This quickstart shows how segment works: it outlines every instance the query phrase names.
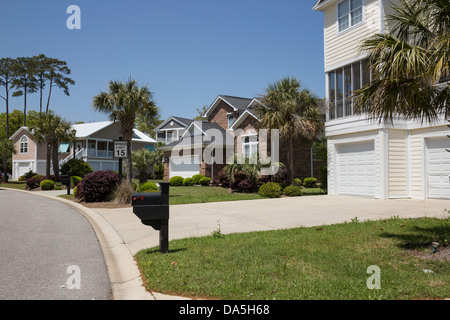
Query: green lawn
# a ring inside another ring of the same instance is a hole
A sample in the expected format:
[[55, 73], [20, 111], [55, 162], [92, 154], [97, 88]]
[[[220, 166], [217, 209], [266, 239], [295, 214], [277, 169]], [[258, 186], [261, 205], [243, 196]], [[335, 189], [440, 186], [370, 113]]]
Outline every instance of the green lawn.
[[228, 193], [228, 189], [217, 187], [188, 186], [187, 186], [181, 187], [170, 187], [169, 192], [169, 204], [173, 205], [176, 204], [201, 203], [212, 202], [225, 201], [242, 200], [261, 199], [262, 197], [255, 193]]
[[[430, 244], [434, 236], [450, 237], [450, 219], [443, 220], [425, 218], [405, 220], [392, 219], [361, 223], [356, 221], [330, 226], [237, 234], [222, 235], [219, 229], [210, 236], [171, 241], [168, 254], [160, 254], [158, 247], [140, 251], [135, 256], [148, 289], [169, 294], [222, 299], [260, 299], [265, 300], [336, 299], [340, 300], [375, 299], [391, 300], [402, 299], [441, 299], [450, 297], [450, 262], [425, 259], [413, 256], [408, 250], [415, 249], [431, 252], [431, 248], [424, 249], [424, 244]], [[380, 267], [381, 288], [372, 290], [367, 288], [367, 280], [373, 274], [366, 271], [373, 265]]]
[[10, 182], [8, 183], [0, 183], [0, 187], [17, 189], [21, 190], [25, 190], [26, 187], [26, 183], [24, 182]]

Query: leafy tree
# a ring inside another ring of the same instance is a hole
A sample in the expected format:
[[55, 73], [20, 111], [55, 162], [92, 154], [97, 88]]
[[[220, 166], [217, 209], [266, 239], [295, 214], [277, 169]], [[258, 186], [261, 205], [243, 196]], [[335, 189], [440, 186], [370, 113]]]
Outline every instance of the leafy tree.
[[441, 113], [449, 114], [450, 82], [450, 2], [446, 0], [399, 0], [398, 5], [393, 6], [393, 14], [388, 16], [388, 22], [391, 27], [390, 32], [385, 34], [377, 34], [365, 40], [362, 45], [361, 49], [369, 53], [368, 57], [372, 75], [372, 81], [367, 85], [354, 93], [355, 101], [355, 110], [367, 112], [369, 116], [377, 119], [381, 122], [391, 123], [395, 117], [400, 116], [407, 119], [434, 120], [438, 118]]
[[293, 145], [293, 140], [300, 137], [307, 140], [312, 141], [323, 132], [323, 125], [319, 108], [321, 100], [313, 95], [308, 89], [302, 88], [299, 79], [286, 77], [268, 86], [262, 99], [263, 105], [258, 107], [257, 110], [261, 117], [261, 127], [269, 129], [279, 129], [280, 134], [280, 138], [288, 141], [288, 179], [290, 184], [293, 183], [294, 166]]
[[30, 127], [34, 141], [38, 143], [45, 143], [47, 148], [46, 167], [46, 177], [50, 178], [50, 159], [52, 159], [53, 167], [53, 171], [56, 177], [59, 178], [59, 168], [58, 149], [61, 142], [73, 141], [75, 134], [71, 127], [71, 124], [52, 112], [51, 110], [49, 112], [40, 116], [36, 124], [32, 127]]
[[46, 109], [46, 113], [50, 112], [49, 111], [50, 100], [52, 92], [52, 88], [55, 87], [62, 89], [65, 95], [69, 96], [69, 85], [74, 85], [75, 81], [67, 76], [71, 74], [71, 70], [67, 66], [67, 62], [53, 58], [48, 58], [42, 55], [37, 58], [41, 60], [41, 66], [44, 71], [42, 76], [49, 81], [49, 88]]
[[29, 93], [33, 93], [37, 91], [37, 80], [35, 76], [36, 74], [36, 62], [34, 59], [27, 57], [19, 57], [15, 59], [11, 69], [13, 73], [13, 78], [11, 84], [11, 88], [16, 89], [12, 95], [15, 97], [20, 96], [24, 96], [24, 120], [23, 125], [26, 126], [27, 100], [27, 96]]
[[196, 109], [198, 113], [198, 115], [197, 116], [192, 119], [194, 120], [207, 120], [207, 117], [204, 117], [204, 116], [208, 109], [208, 107], [209, 106], [205, 105], [200, 109], [198, 108]]
[[124, 140], [127, 141], [127, 152], [126, 171], [127, 181], [131, 184], [132, 178], [131, 142], [136, 121], [136, 118], [140, 115], [151, 115], [157, 113], [157, 107], [154, 102], [152, 95], [147, 86], [139, 87], [135, 80], [129, 79], [126, 83], [119, 81], [110, 81], [108, 85], [108, 92], [102, 92], [93, 98], [93, 108], [97, 111], [108, 114], [111, 121], [118, 121], [120, 125], [120, 132]]

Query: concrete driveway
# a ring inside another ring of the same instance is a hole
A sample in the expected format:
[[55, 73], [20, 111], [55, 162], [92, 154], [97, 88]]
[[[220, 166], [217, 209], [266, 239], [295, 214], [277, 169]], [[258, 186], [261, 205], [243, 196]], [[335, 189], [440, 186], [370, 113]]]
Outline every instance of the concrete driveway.
[[[425, 200], [402, 199], [398, 200], [382, 200], [357, 197], [335, 196], [310, 196], [287, 198], [252, 200], [180, 205], [170, 206], [169, 235], [169, 240], [189, 237], [209, 235], [220, 227], [222, 233], [232, 233], [270, 230], [306, 226], [304, 227], [340, 223], [353, 220], [356, 216], [359, 221], [383, 219], [397, 216], [401, 218], [418, 217], [444, 217], [449, 216], [445, 209], [450, 209], [450, 201], [429, 199]], [[159, 233], [148, 226], [142, 225], [140, 221], [132, 212], [131, 208], [121, 209], [93, 209], [110, 222], [133, 254], [137, 253], [139, 250], [159, 245]]]

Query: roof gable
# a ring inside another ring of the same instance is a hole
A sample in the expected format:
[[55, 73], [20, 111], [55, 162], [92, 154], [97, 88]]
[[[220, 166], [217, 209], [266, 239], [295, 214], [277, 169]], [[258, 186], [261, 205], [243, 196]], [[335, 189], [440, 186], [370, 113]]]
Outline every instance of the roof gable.
[[223, 101], [233, 108], [234, 111], [242, 110], [246, 110], [254, 99], [253, 99], [238, 97], [223, 95], [219, 95], [215, 100], [210, 107], [203, 116], [208, 117], [212, 112], [219, 104], [222, 100]]

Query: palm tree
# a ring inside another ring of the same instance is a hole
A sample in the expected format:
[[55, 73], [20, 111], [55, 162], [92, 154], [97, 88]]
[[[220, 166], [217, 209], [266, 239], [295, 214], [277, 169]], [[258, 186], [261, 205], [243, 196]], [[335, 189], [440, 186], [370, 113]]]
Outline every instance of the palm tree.
[[381, 122], [391, 123], [395, 117], [400, 116], [406, 119], [417, 119], [431, 121], [436, 120], [441, 113], [449, 114], [450, 81], [450, 56], [450, 2], [446, 0], [400, 0], [398, 5], [393, 6], [393, 13], [387, 19], [391, 28], [390, 33], [374, 35], [363, 42], [361, 49], [368, 52], [368, 59], [371, 67], [372, 81], [367, 85], [354, 93], [356, 111], [366, 111], [369, 116]]
[[138, 171], [137, 176], [139, 180], [139, 183], [144, 183], [146, 182], [148, 177], [148, 173], [147, 171], [150, 166], [152, 163], [152, 153], [150, 150], [143, 148], [144, 149], [137, 150], [132, 152], [132, 158], [133, 168]]
[[126, 173], [127, 181], [132, 185], [132, 169], [131, 146], [131, 142], [133, 135], [133, 130], [135, 126], [136, 119], [139, 115], [152, 114], [157, 113], [157, 108], [153, 99], [152, 95], [147, 86], [139, 87], [135, 80], [130, 79], [125, 83], [118, 81], [110, 81], [108, 87], [108, 92], [102, 92], [93, 98], [93, 108], [97, 111], [108, 114], [110, 119], [120, 123], [120, 132], [124, 140], [127, 141], [127, 152]]
[[58, 149], [61, 142], [68, 142], [73, 140], [75, 133], [71, 128], [71, 124], [52, 112], [51, 110], [47, 113], [42, 113], [35, 125], [31, 126], [30, 127], [33, 139], [38, 143], [45, 143], [47, 148], [46, 167], [46, 177], [50, 178], [50, 160], [52, 160], [53, 166], [53, 171], [56, 177], [59, 178], [59, 168]]
[[301, 87], [300, 81], [295, 78], [286, 77], [274, 83], [269, 85], [262, 99], [263, 106], [259, 107], [258, 111], [261, 117], [261, 127], [269, 129], [279, 129], [280, 134], [280, 138], [288, 141], [288, 166], [289, 182], [292, 183], [294, 178], [294, 167], [293, 144], [294, 139], [301, 137], [312, 142], [323, 130], [323, 125], [319, 108], [320, 100], [313, 95], [308, 89]]

